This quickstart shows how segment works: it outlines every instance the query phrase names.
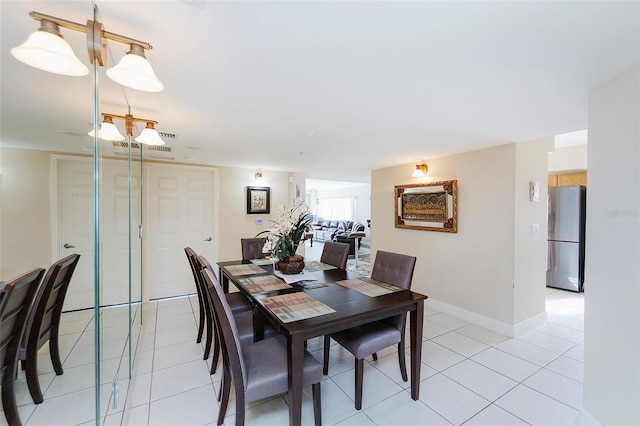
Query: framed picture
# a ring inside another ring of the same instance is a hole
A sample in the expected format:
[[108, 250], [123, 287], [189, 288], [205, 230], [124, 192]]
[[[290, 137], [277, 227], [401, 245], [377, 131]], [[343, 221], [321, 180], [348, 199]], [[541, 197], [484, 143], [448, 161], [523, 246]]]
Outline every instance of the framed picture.
[[400, 228], [457, 233], [457, 180], [417, 184], [395, 186], [395, 227]]
[[270, 214], [270, 187], [263, 187], [247, 186], [247, 214]]

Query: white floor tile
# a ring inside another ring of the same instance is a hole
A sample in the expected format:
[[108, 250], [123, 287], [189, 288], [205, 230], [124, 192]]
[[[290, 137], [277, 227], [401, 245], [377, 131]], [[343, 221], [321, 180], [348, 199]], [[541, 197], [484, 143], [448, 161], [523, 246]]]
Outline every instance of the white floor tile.
[[501, 342], [509, 338], [509, 337], [504, 335], [480, 326], [475, 324], [470, 324], [456, 330], [456, 332], [491, 346]]
[[563, 355], [581, 362], [584, 362], [584, 347], [582, 344], [578, 344], [573, 347], [563, 354]]
[[582, 383], [572, 380], [562, 375], [546, 369], [541, 369], [522, 383], [532, 388], [573, 408], [580, 410], [582, 407], [582, 400], [583, 388]]
[[359, 413], [342, 421], [336, 424], [336, 426], [374, 426], [376, 425], [367, 415], [362, 412], [357, 412]]
[[446, 376], [490, 401], [494, 401], [516, 386], [518, 383], [511, 379], [473, 361], [466, 360], [447, 369], [442, 372]]
[[[332, 377], [354, 369], [355, 364], [355, 360], [354, 356], [340, 345], [336, 344], [331, 346], [329, 355], [328, 376]], [[321, 363], [323, 363], [324, 354], [322, 349], [310, 353]]]
[[193, 342], [194, 344], [197, 336], [197, 327], [194, 322], [191, 326], [186, 325], [164, 331], [157, 331], [155, 336], [155, 349], [162, 347], [187, 342]]
[[196, 360], [202, 360], [204, 353], [203, 346], [194, 342], [186, 342], [173, 345], [160, 347], [155, 350], [153, 366], [154, 370], [158, 370]]
[[[365, 409], [403, 390], [403, 388], [398, 385], [385, 375], [369, 364], [365, 363], [363, 383], [362, 408]], [[354, 392], [355, 389], [354, 380], [355, 369], [332, 377], [332, 379], [352, 401], [355, 401]]]
[[[404, 382], [401, 375], [397, 353], [393, 353], [384, 357], [379, 357], [377, 361], [371, 361], [370, 364], [380, 371], [404, 389], [410, 387], [411, 376], [410, 367], [410, 357], [408, 353], [406, 354], [407, 374], [408, 381]], [[437, 371], [424, 363], [421, 364], [420, 381], [437, 374]]]
[[570, 407], [540, 393], [523, 385], [519, 385], [499, 399], [495, 404], [512, 414], [534, 426], [558, 426], [577, 425], [579, 415], [578, 411]]
[[529, 424], [522, 420], [502, 409], [492, 404], [477, 414], [467, 422], [466, 421], [465, 426], [522, 426]]
[[95, 418], [95, 398], [93, 389], [86, 391], [79, 391], [55, 397], [47, 395], [42, 403], [37, 405], [33, 413], [28, 420], [28, 426], [37, 426], [72, 425], [87, 422]]
[[470, 324], [469, 322], [451, 315], [444, 313], [438, 313], [428, 317], [428, 321], [435, 323], [444, 327], [450, 330], [454, 330], [458, 328], [463, 327]]
[[561, 356], [550, 363], [544, 368], [555, 372], [583, 384], [584, 364], [577, 360], [571, 358], [567, 356]]
[[377, 424], [382, 425], [401, 425], [405, 426], [416, 425], [450, 425], [450, 423], [430, 408], [420, 400], [414, 401], [411, 397], [409, 391], [403, 391], [365, 410], [365, 414]]
[[548, 322], [536, 328], [537, 331], [563, 339], [573, 343], [581, 343], [584, 339], [584, 333], [578, 330], [558, 324], [550, 323]]
[[518, 339], [510, 339], [495, 345], [495, 348], [501, 350], [540, 366], [544, 366], [556, 358], [559, 354], [528, 342]]
[[542, 348], [549, 350], [559, 355], [574, 346], [576, 342], [573, 342], [534, 330], [532, 330], [525, 333], [518, 338], [520, 340], [531, 343]]
[[203, 361], [194, 361], [189, 363], [154, 371], [152, 378], [152, 385], [151, 400], [154, 401], [189, 390], [194, 388], [203, 386], [212, 383], [206, 365]]
[[489, 401], [483, 398], [450, 379], [442, 374], [438, 374], [427, 379], [421, 383], [420, 396], [420, 400], [436, 412], [454, 425], [459, 425], [463, 423], [485, 407], [489, 405]]
[[186, 426], [197, 425], [203, 425], [215, 420], [218, 415], [218, 405], [213, 387], [211, 384], [188, 390], [169, 397], [152, 402], [150, 406], [149, 415], [149, 424], [160, 426], [175, 426], [182, 425]]
[[422, 362], [428, 365], [438, 371], [441, 371], [464, 360], [465, 358], [457, 353], [440, 345], [431, 341], [423, 342], [422, 349]]
[[453, 331], [432, 339], [433, 342], [437, 343], [466, 357], [470, 357], [490, 347], [489, 346], [478, 341]]
[[536, 372], [540, 367], [534, 364], [512, 355], [494, 348], [491, 348], [478, 354], [470, 359], [514, 380], [520, 382]]

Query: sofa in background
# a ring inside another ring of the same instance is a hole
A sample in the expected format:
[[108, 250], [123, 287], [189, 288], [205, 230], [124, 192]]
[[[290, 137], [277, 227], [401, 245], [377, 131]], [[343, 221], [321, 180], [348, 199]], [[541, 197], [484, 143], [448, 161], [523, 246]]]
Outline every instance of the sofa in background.
[[322, 220], [320, 217], [318, 221], [311, 224], [311, 228], [313, 233], [313, 238], [317, 241], [333, 241], [335, 235], [339, 232], [345, 232], [349, 230], [353, 225], [353, 221], [333, 220]]

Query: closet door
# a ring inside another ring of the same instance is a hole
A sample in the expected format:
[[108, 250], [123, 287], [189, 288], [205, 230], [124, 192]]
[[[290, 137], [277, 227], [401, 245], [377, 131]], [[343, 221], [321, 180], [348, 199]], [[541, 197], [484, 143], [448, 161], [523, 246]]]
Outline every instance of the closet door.
[[146, 198], [145, 225], [144, 229], [146, 276], [146, 295], [152, 299], [195, 293], [195, 283], [183, 248], [189, 246], [214, 264], [217, 260], [216, 239], [214, 228], [216, 222], [214, 205], [216, 172], [212, 169], [201, 167], [177, 166], [161, 164], [147, 164], [145, 178]]

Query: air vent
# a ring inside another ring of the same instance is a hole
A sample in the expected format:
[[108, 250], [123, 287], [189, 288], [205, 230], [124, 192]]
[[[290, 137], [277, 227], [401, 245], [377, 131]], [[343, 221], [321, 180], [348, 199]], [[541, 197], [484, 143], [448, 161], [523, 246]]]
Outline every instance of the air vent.
[[[124, 148], [128, 148], [129, 146], [128, 142], [120, 141], [112, 141], [112, 145], [115, 147]], [[131, 148], [134, 149], [140, 149], [140, 144], [135, 142], [131, 144]]]
[[174, 139], [178, 136], [177, 135], [173, 133], [163, 132], [158, 132], [160, 136], [166, 138], [170, 139]]
[[168, 146], [164, 145], [155, 145], [151, 146], [148, 146], [148, 150], [153, 151], [168, 152], [168, 153], [172, 152], [172, 148]]

